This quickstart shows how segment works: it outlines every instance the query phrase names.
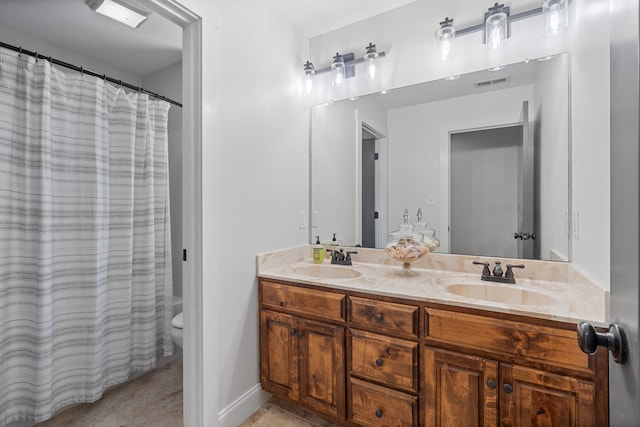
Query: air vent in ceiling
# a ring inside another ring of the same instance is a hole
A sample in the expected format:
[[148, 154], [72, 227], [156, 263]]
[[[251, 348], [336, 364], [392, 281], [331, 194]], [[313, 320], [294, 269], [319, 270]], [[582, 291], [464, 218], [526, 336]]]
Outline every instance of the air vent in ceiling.
[[480, 88], [492, 86], [499, 84], [508, 82], [511, 78], [507, 76], [508, 77], [503, 77], [477, 82], [475, 84], [476, 87]]

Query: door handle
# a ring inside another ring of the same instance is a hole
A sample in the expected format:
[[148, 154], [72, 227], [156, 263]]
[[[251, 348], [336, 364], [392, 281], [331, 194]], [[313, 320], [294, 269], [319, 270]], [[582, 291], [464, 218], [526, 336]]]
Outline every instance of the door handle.
[[577, 336], [579, 345], [582, 351], [587, 354], [594, 354], [599, 346], [605, 347], [610, 351], [614, 361], [620, 364], [625, 364], [628, 357], [629, 347], [627, 335], [622, 325], [616, 322], [611, 324], [609, 328], [609, 332], [603, 333], [598, 333], [590, 323], [582, 322], [577, 327]]

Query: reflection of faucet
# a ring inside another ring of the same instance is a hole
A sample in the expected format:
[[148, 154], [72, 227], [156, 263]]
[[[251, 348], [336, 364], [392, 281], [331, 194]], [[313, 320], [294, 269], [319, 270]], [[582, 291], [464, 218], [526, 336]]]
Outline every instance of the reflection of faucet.
[[334, 250], [330, 249], [326, 249], [326, 251], [331, 253], [331, 264], [344, 265], [352, 265], [352, 261], [351, 256], [353, 254], [357, 254], [357, 251], [347, 251], [345, 255], [344, 249]]
[[490, 262], [485, 262], [473, 261], [473, 264], [478, 265], [482, 265], [484, 266], [481, 277], [481, 280], [494, 282], [515, 284], [515, 277], [513, 273], [512, 268], [525, 268], [524, 264], [514, 265], [510, 264], [506, 264], [507, 272], [503, 274], [500, 261], [496, 261], [492, 276], [489, 266]]

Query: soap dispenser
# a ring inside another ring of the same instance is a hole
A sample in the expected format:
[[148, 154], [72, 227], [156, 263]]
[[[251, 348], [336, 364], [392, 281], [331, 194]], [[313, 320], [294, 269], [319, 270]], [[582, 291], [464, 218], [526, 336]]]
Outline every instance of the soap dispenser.
[[321, 243], [319, 237], [320, 236], [316, 236], [316, 241], [314, 246], [313, 247], [313, 262], [316, 264], [322, 264], [324, 259], [324, 248]]

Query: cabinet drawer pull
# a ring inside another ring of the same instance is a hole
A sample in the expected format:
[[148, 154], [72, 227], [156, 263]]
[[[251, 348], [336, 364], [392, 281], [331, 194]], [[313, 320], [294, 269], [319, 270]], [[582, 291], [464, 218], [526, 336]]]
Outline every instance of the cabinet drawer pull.
[[513, 390], [512, 386], [509, 384], [504, 383], [503, 388], [504, 392], [509, 393], [511, 393]]
[[383, 317], [382, 314], [378, 313], [377, 312], [374, 316], [374, 318], [376, 321], [377, 322], [381, 322], [383, 321]]
[[491, 389], [495, 389], [497, 385], [495, 381], [491, 379], [487, 381], [487, 386]]
[[381, 409], [377, 409], [375, 413], [375, 416], [378, 418], [382, 418], [383, 414], [383, 411]]
[[379, 358], [375, 361], [376, 365], [376, 366], [381, 367], [383, 364], [383, 360], [380, 358]]

